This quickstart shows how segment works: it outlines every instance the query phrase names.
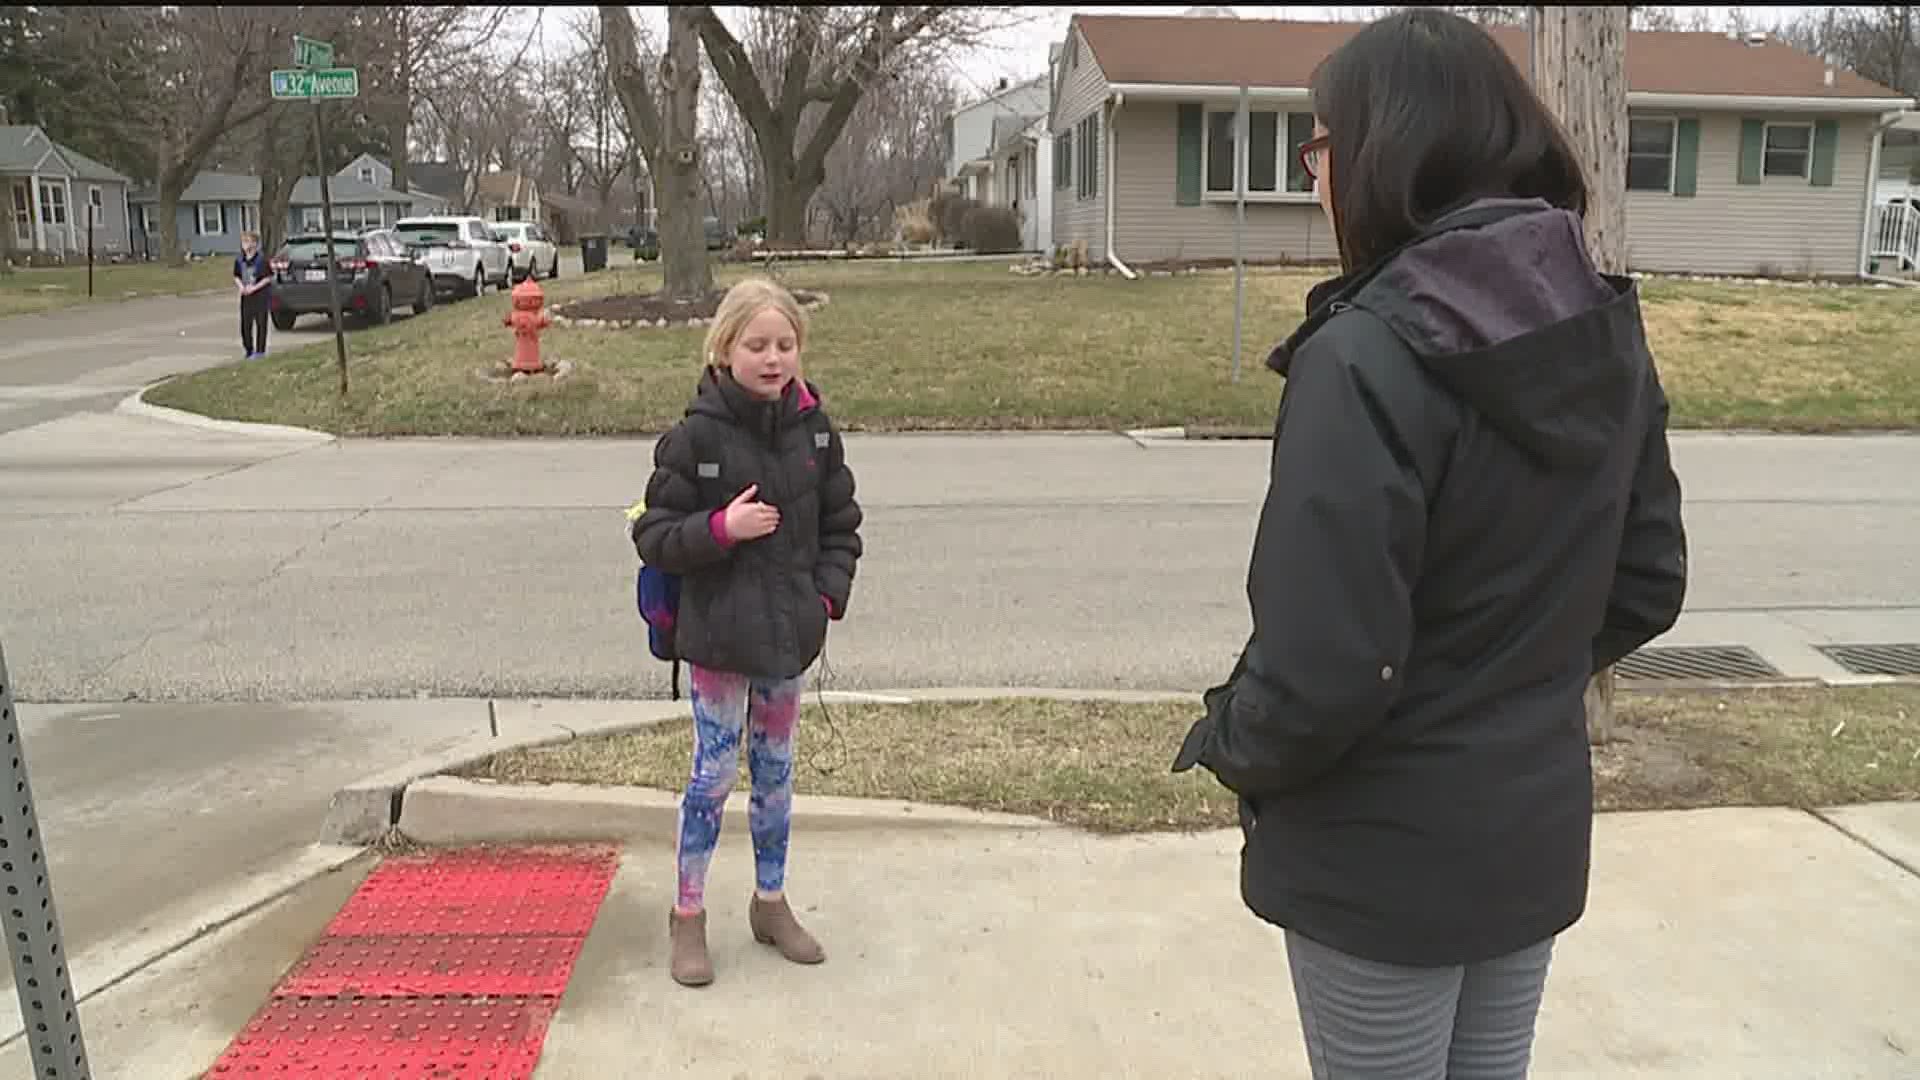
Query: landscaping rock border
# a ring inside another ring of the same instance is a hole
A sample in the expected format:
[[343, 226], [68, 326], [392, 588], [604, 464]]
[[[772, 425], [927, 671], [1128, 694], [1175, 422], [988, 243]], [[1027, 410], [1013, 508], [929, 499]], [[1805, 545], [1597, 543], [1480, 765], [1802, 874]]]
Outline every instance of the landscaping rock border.
[[[554, 326], [579, 327], [598, 329], [656, 329], [702, 327], [711, 323], [713, 316], [708, 314], [675, 320], [663, 317], [623, 319], [609, 319], [565, 315], [564, 311], [612, 298], [608, 297], [595, 297], [566, 304], [553, 310], [551, 317]], [[831, 296], [823, 290], [791, 289], [804, 312], [812, 313], [827, 305]]]

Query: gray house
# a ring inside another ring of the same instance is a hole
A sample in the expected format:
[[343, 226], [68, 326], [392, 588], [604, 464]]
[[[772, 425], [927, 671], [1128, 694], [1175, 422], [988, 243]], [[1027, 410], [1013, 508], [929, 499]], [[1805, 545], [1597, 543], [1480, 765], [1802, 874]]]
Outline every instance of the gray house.
[[[259, 230], [260, 180], [252, 175], [204, 172], [196, 176], [183, 193], [175, 213], [181, 248], [195, 257], [238, 253], [241, 232]], [[144, 255], [159, 256], [164, 242], [160, 219], [157, 189], [147, 188], [130, 194], [137, 249]]]
[[96, 258], [129, 255], [133, 250], [128, 208], [129, 177], [101, 163], [51, 140], [38, 125], [0, 126], [0, 187], [5, 189], [6, 226], [13, 230], [11, 247], [17, 252], [38, 252], [69, 258], [86, 256], [90, 230]]
[[[242, 232], [259, 231], [261, 180], [251, 175], [205, 172], [198, 174], [182, 195], [176, 215], [182, 247], [194, 256], [237, 254]], [[434, 195], [399, 193], [345, 174], [328, 178], [334, 228], [352, 231], [388, 226], [415, 212], [439, 213], [439, 209], [416, 211], [415, 206], [437, 207], [443, 205]], [[297, 179], [290, 195], [285, 229], [288, 233], [320, 231], [326, 217], [319, 178], [310, 176]], [[158, 191], [149, 188], [131, 195], [136, 234], [143, 239], [140, 250], [158, 253], [162, 240], [158, 223]]]
[[[1055, 68], [1049, 124], [1058, 143], [1053, 245], [1084, 243], [1093, 259], [1124, 264], [1232, 257], [1235, 248], [1236, 202], [1245, 193], [1245, 253], [1256, 260], [1330, 261], [1338, 251], [1296, 152], [1313, 127], [1308, 80], [1317, 64], [1361, 28], [1358, 24], [1222, 18], [1079, 15], [1072, 20]], [[1848, 277], [1867, 272], [1873, 219], [1872, 186], [1883, 138], [1915, 101], [1761, 34], [1742, 38], [1713, 33], [1633, 32], [1627, 50], [1629, 144], [1618, 167], [1627, 174], [1627, 259], [1635, 270], [1728, 274], [1785, 273]], [[1494, 37], [1525, 71], [1528, 45], [1524, 29], [1496, 28]], [[1243, 84], [1250, 100], [1244, 147], [1238, 146], [1237, 101]]]
[[[444, 215], [448, 213], [457, 199], [445, 190], [447, 170], [432, 163], [409, 163], [409, 191], [405, 194], [411, 205], [404, 216]], [[390, 165], [371, 154], [361, 154], [335, 174], [335, 179], [350, 179], [373, 188], [393, 190], [393, 172]], [[456, 190], [461, 181], [455, 169], [451, 185]]]

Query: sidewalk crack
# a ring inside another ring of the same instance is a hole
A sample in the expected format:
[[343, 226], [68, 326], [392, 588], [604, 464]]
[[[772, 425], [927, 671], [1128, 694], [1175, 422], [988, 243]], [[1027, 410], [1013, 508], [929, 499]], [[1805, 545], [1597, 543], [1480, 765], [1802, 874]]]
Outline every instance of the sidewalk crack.
[[1920, 878], [1920, 867], [1916, 867], [1845, 826], [1822, 810], [1807, 808], [1805, 812], [1822, 822], [1874, 854], [1879, 856], [1916, 878]]

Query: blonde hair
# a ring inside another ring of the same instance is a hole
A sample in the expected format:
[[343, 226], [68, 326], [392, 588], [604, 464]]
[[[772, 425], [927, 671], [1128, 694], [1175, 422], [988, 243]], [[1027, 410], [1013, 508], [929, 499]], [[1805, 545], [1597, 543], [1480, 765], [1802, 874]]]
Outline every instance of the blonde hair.
[[779, 311], [793, 327], [798, 348], [804, 349], [808, 327], [805, 313], [789, 291], [769, 278], [756, 276], [745, 279], [729, 289], [719, 305], [705, 339], [704, 352], [707, 367], [728, 367], [727, 356], [749, 323], [762, 312], [770, 308]]

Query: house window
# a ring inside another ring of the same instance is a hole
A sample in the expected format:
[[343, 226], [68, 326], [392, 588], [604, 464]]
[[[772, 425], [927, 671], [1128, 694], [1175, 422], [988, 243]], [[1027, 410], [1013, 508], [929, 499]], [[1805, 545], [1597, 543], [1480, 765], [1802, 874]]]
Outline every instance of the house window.
[[359, 170], [358, 175], [360, 180], [364, 183], [371, 184], [375, 182], [375, 169], [371, 166], [362, 166]]
[[1763, 176], [1772, 177], [1809, 178], [1810, 174], [1813, 127], [1810, 123], [1767, 123], [1764, 132]]
[[1073, 171], [1073, 134], [1071, 130], [1057, 136], [1054, 145], [1054, 186], [1056, 190], [1064, 190], [1072, 183]]
[[302, 208], [302, 231], [310, 233], [322, 231], [323, 226], [323, 208], [310, 206]]
[[519, 206], [501, 206], [494, 209], [494, 221], [499, 222], [519, 222], [522, 218], [522, 212]]
[[41, 205], [41, 220], [43, 225], [65, 225], [67, 221], [67, 212], [64, 185], [42, 182], [40, 189]]
[[200, 235], [217, 235], [223, 233], [223, 218], [221, 205], [217, 203], [201, 203], [197, 205], [198, 231]]
[[356, 233], [369, 228], [379, 227], [381, 223], [381, 212], [377, 205], [347, 205], [334, 207], [334, 228], [339, 231], [352, 232]]
[[1080, 199], [1090, 199], [1098, 194], [1098, 157], [1100, 145], [1100, 118], [1097, 110], [1081, 120], [1075, 127], [1079, 135], [1077, 142], [1079, 148], [1077, 194]]
[[1626, 188], [1630, 191], [1670, 192], [1672, 188], [1675, 152], [1676, 122], [1669, 118], [1635, 118], [1630, 119]]
[[259, 232], [258, 207], [253, 204], [243, 204], [240, 209], [241, 223], [242, 230], [248, 232]]
[[22, 241], [30, 240], [32, 233], [32, 216], [30, 206], [31, 192], [23, 181], [12, 185], [12, 199], [14, 211], [15, 236]]
[[1269, 110], [1249, 110], [1247, 121], [1247, 152], [1238, 154], [1236, 132], [1238, 120], [1237, 110], [1208, 110], [1204, 127], [1205, 190], [1212, 195], [1234, 194], [1237, 174], [1243, 174], [1247, 192], [1254, 195], [1303, 194], [1313, 192], [1313, 183], [1299, 163], [1298, 148], [1312, 137], [1313, 121], [1312, 113]]

